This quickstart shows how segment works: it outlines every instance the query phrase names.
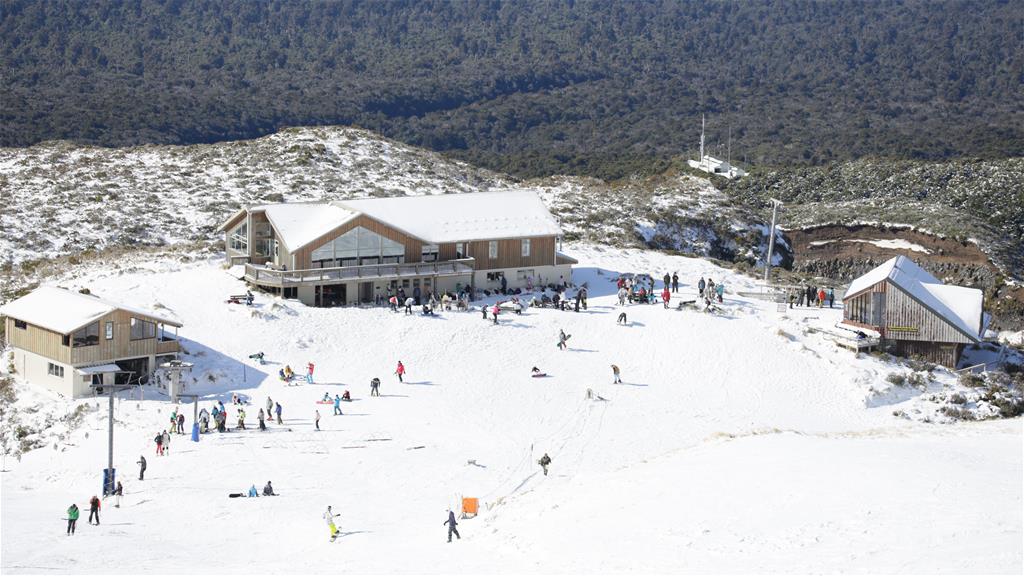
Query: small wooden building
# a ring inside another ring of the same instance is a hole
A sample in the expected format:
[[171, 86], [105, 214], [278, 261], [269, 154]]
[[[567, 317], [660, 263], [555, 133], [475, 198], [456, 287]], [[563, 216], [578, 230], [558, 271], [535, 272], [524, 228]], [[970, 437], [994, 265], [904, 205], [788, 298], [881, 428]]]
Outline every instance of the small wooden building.
[[13, 348], [16, 373], [27, 382], [43, 386], [63, 395], [76, 398], [91, 394], [95, 388], [115, 383], [146, 382], [160, 363], [177, 357], [181, 349], [176, 330], [183, 324], [164, 316], [112, 302], [95, 296], [53, 287], [42, 287], [0, 308], [0, 315], [5, 317], [6, 339]]
[[577, 261], [557, 251], [560, 226], [534, 191], [508, 191], [360, 199], [313, 203], [290, 203], [254, 206], [239, 210], [222, 224], [227, 258], [230, 264], [245, 264], [244, 279], [251, 285], [316, 307], [372, 302], [401, 287], [406, 293], [455, 292], [468, 285], [480, 289], [517, 288], [571, 282], [571, 266]]
[[965, 346], [981, 340], [987, 322], [983, 310], [983, 291], [976, 289], [944, 284], [907, 257], [902, 255], [893, 258], [853, 281], [843, 297], [845, 324], [878, 332], [883, 347], [897, 355], [919, 357], [949, 367], [956, 367]]

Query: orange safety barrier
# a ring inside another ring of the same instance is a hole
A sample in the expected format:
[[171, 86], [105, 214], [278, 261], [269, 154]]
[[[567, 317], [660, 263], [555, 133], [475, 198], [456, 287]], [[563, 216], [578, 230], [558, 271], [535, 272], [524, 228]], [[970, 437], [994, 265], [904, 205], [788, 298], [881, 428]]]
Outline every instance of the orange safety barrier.
[[478, 512], [478, 498], [472, 498], [464, 497], [462, 500], [462, 511], [464, 515], [471, 516], [475, 516]]

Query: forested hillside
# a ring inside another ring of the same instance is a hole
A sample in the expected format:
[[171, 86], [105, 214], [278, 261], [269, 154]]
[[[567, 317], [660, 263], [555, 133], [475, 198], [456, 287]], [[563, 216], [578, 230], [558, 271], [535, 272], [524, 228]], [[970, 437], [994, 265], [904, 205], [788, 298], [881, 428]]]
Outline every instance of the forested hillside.
[[1024, 8], [1020, 2], [651, 2], [625, 1], [294, 2], [145, 0], [121, 1], [5, 1], [0, 16], [0, 54], [4, 77], [0, 87], [0, 144], [13, 147], [60, 138], [112, 146], [146, 143], [197, 143], [257, 137], [287, 125], [360, 125], [399, 140], [521, 176], [564, 173], [609, 177], [664, 170], [670, 157], [696, 148], [701, 112], [709, 114], [709, 144], [723, 147], [731, 125], [733, 157], [761, 164], [821, 163], [869, 155], [905, 158], [994, 157], [1024, 155], [1024, 68], [1020, 37]]

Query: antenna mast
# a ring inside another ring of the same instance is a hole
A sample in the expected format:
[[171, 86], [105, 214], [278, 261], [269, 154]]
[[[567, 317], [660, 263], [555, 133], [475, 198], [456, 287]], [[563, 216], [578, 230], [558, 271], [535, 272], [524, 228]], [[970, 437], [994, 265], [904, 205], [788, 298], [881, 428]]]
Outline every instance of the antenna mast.
[[700, 143], [700, 155], [698, 161], [703, 162], [704, 155], [705, 133], [705, 117], [702, 113], [702, 127]]

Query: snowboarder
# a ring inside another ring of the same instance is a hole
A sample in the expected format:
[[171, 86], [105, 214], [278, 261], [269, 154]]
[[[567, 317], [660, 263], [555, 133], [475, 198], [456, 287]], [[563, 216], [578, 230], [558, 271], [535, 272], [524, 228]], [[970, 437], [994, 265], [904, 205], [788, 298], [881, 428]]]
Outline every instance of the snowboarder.
[[254, 301], [254, 296], [251, 291], [247, 290], [246, 293], [246, 305], [251, 307]]
[[350, 392], [348, 390], [344, 391], [341, 397], [341, 400], [346, 402], [350, 402], [351, 400]]
[[612, 364], [611, 367], [613, 372], [614, 380], [613, 384], [621, 384], [622, 382], [620, 375], [620, 368], [616, 365]]
[[380, 379], [375, 377], [371, 381], [371, 396], [380, 396], [379, 391]]
[[342, 412], [340, 407], [341, 397], [336, 394], [334, 400], [334, 415], [342, 415]]
[[275, 406], [275, 410], [277, 422], [279, 425], [283, 424], [282, 419], [282, 407], [280, 403], [278, 402]]
[[262, 432], [266, 430], [264, 409], [260, 408], [258, 415], [258, 420], [259, 428]]
[[71, 535], [75, 533], [76, 523], [79, 517], [80, 513], [79, 509], [77, 504], [73, 504], [67, 509], [68, 519], [67, 535]]
[[266, 485], [264, 486], [263, 491], [263, 496], [274, 496], [276, 495], [271, 484], [271, 481], [268, 481]]
[[457, 539], [462, 539], [456, 527], [457, 523], [454, 512], [450, 508], [448, 511], [448, 518], [443, 525], [448, 525], [448, 538], [447, 542], [451, 543], [453, 533]]
[[330, 541], [333, 542], [337, 538], [338, 530], [335, 524], [334, 518], [340, 517], [340, 514], [333, 514], [331, 506], [328, 506], [326, 512], [322, 515], [329, 527], [330, 531]]
[[320, 414], [318, 410], [316, 410], [315, 413], [315, 430], [320, 431], [319, 423], [321, 418]]
[[90, 506], [90, 513], [88, 523], [93, 524], [93, 518], [95, 518], [95, 524], [98, 525], [100, 524], [99, 517], [100, 505], [100, 499], [95, 495], [89, 500]]
[[718, 283], [715, 288], [718, 303], [723, 303], [724, 288], [724, 283]]
[[621, 324], [626, 325], [628, 324], [627, 318], [627, 314], [625, 312], [621, 312], [623, 313], [620, 313], [617, 319], [617, 324]]
[[548, 474], [548, 467], [551, 463], [551, 459], [546, 452], [538, 462], [541, 466], [543, 470], [544, 475], [547, 476]]
[[307, 372], [306, 379], [308, 384], [313, 384], [313, 374], [315, 366], [312, 362], [309, 362], [307, 366]]
[[702, 297], [704, 296], [704, 292], [707, 284], [706, 283], [703, 277], [701, 277], [698, 283], [699, 296]]
[[545, 373], [541, 371], [538, 367], [534, 366], [531, 370], [531, 376], [535, 378], [545, 377], [546, 375]]
[[260, 365], [264, 365], [265, 363], [264, 358], [264, 354], [261, 350], [261, 352], [256, 353], [249, 356], [249, 358], [257, 361]]
[[119, 480], [113, 493], [116, 499], [115, 502], [115, 507], [120, 508], [121, 501], [123, 494], [123, 488], [122, 484]]
[[571, 335], [565, 334], [564, 330], [560, 330], [559, 337], [559, 341], [557, 345], [559, 349], [563, 350], [567, 349], [567, 342]]
[[396, 368], [395, 373], [398, 377], [400, 382], [404, 382], [403, 377], [406, 370], [402, 362], [399, 360]]
[[678, 290], [678, 276], [677, 272], [673, 272], [671, 279], [672, 281], [672, 292], [677, 294]]
[[248, 492], [248, 497], [257, 497], [259, 496], [258, 491], [254, 484], [252, 484]]
[[143, 455], [140, 455], [140, 460], [136, 463], [140, 465], [139, 475], [139, 479], [141, 482], [144, 478], [144, 474], [147, 466], [146, 461]]

